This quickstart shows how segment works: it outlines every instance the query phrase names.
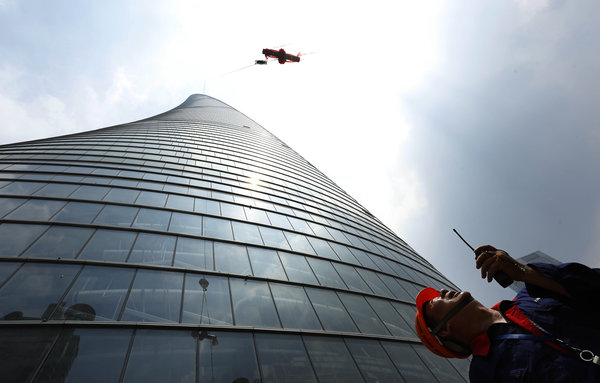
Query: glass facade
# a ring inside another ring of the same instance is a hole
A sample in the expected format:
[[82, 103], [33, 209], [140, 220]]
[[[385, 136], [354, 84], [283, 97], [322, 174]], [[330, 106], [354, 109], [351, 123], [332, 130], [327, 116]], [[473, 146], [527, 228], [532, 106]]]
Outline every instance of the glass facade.
[[0, 375], [8, 382], [294, 382], [467, 382], [468, 362], [445, 360], [425, 352], [414, 332], [414, 295], [424, 286], [457, 289], [414, 250], [306, 160], [251, 119], [226, 104], [205, 95], [192, 95], [179, 107], [149, 119], [78, 134], [0, 146], [0, 361]]

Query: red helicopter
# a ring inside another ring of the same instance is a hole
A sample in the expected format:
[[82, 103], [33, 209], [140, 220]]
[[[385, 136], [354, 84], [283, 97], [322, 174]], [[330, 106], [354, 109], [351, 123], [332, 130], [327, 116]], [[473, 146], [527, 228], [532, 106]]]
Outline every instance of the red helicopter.
[[284, 64], [287, 62], [300, 62], [300, 53], [296, 55], [289, 54], [282, 48], [278, 50], [264, 48], [261, 53], [265, 55], [265, 60], [255, 60], [255, 64], [262, 65], [266, 65], [269, 59], [270, 58], [277, 59], [280, 64]]

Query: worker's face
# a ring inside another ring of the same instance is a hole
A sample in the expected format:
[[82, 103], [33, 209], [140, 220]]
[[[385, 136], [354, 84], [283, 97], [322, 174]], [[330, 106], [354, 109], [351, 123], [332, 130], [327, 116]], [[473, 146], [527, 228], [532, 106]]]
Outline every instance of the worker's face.
[[[437, 297], [431, 300], [424, 305], [424, 313], [430, 326], [434, 326], [441, 321], [448, 312], [463, 300], [470, 296], [470, 293], [465, 291], [459, 292], [442, 289], [440, 292], [440, 297]], [[445, 327], [449, 324], [459, 324], [469, 318], [465, 314], [469, 311], [468, 308], [475, 302], [479, 303], [474, 300], [450, 319]], [[441, 332], [440, 335], [444, 335]]]

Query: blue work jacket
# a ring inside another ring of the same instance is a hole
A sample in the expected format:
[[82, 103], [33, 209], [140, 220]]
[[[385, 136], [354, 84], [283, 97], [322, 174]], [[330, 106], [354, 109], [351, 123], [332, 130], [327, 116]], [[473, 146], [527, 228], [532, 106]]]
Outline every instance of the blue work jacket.
[[600, 269], [594, 269], [575, 263], [555, 265], [537, 263], [530, 265], [548, 277], [560, 283], [571, 296], [566, 297], [529, 284], [519, 292], [513, 301], [503, 301], [493, 307], [502, 313], [509, 323], [495, 324], [490, 327], [487, 332], [475, 338], [471, 344], [473, 356], [470, 368], [470, 383], [515, 382], [593, 382], [600, 383], [600, 366], [589, 362], [584, 362], [575, 354], [564, 350], [552, 342], [530, 339], [498, 339], [509, 334], [530, 334], [545, 335], [543, 330], [575, 347], [592, 351], [596, 355], [600, 355]]

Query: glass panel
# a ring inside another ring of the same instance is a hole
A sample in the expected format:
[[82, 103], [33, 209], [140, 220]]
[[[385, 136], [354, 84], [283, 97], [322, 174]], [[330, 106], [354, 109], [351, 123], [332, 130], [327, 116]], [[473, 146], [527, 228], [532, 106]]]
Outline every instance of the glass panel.
[[397, 279], [388, 275], [380, 274], [379, 276], [386, 285], [392, 292], [396, 298], [401, 299], [408, 301], [414, 301], [414, 298], [409, 295], [403, 287], [399, 284]]
[[[229, 325], [233, 324], [231, 303], [228, 280], [226, 277], [194, 274], [186, 273], [185, 289], [183, 305], [182, 323]], [[206, 291], [201, 285], [206, 284]]]
[[306, 288], [306, 291], [320, 320], [326, 331], [359, 332], [343, 305], [334, 291], [312, 288]]
[[44, 183], [36, 182], [30, 182], [16, 181], [0, 189], [0, 194], [5, 194], [3, 195], [11, 194], [23, 196], [30, 195], [44, 186], [48, 184]]
[[119, 188], [112, 188], [112, 190], [104, 197], [104, 201], [110, 202], [127, 203], [133, 203], [136, 199], [140, 191], [136, 190]]
[[280, 230], [261, 226], [259, 229], [265, 245], [275, 247], [281, 249], [287, 250], [291, 250], [291, 249], [282, 231]]
[[166, 265], [170, 266], [172, 262], [175, 245], [176, 237], [163, 235], [144, 233], [139, 233], [127, 263], [138, 263], [158, 265]]
[[254, 274], [256, 276], [275, 279], [287, 280], [285, 273], [276, 251], [262, 248], [248, 247], [248, 251]]
[[307, 237], [314, 250], [315, 250], [317, 255], [334, 260], [339, 260], [339, 258], [333, 250], [329, 245], [327, 241], [320, 239], [311, 237]]
[[313, 363], [314, 368], [320, 383], [359, 382], [365, 382], [359, 371], [342, 339], [336, 338], [309, 336], [304, 336], [304, 341], [309, 355]]
[[141, 191], [135, 203], [141, 205], [147, 205], [157, 207], [163, 207], [165, 204], [168, 195], [164, 193], [155, 192], [147, 191]]
[[323, 330], [319, 322], [312, 306], [304, 290], [301, 286], [288, 285], [275, 283], [270, 283], [271, 289], [277, 308], [280, 317], [284, 328], [306, 329], [313, 330]]
[[301, 234], [292, 233], [288, 232], [284, 232], [285, 235], [290, 245], [292, 250], [295, 251], [310, 254], [316, 254], [314, 250], [310, 244], [305, 236]]
[[265, 212], [265, 211], [258, 209], [250, 207], [244, 207], [244, 210], [246, 214], [248, 221], [249, 221], [266, 225], [270, 225], [270, 223]]
[[196, 381], [196, 340], [191, 331], [180, 331], [148, 329], [140, 329], [136, 331], [131, 353], [128, 360], [123, 383], [171, 382], [192, 383]]
[[178, 237], [175, 257], [174, 266], [194, 269], [209, 270], [214, 270], [213, 253], [213, 242], [204, 240], [182, 237]]
[[221, 208], [222, 216], [225, 217], [243, 220], [246, 220], [246, 218], [243, 207], [238, 205], [230, 204], [225, 202], [221, 202]]
[[133, 223], [132, 227], [154, 230], [166, 231], [171, 217], [171, 212], [162, 210], [141, 208]]
[[23, 257], [45, 258], [67, 258], [71, 259], [75, 258], [83, 246], [95, 230], [91, 228], [86, 228], [66, 226], [52, 226], [49, 230], [28, 249], [23, 255]]
[[67, 203], [63, 201], [45, 200], [29, 200], [14, 211], [5, 217], [5, 219], [27, 220], [40, 221], [47, 221]]
[[354, 290], [368, 293], [372, 293], [371, 289], [368, 286], [359, 275], [355, 268], [351, 266], [334, 262], [332, 263], [336, 270], [351, 290]]
[[50, 183], [33, 194], [36, 196], [63, 198], [66, 197], [72, 193], [76, 188], [77, 190], [78, 185], [70, 184]]
[[246, 382], [257, 383], [261, 381], [252, 335], [248, 333], [224, 332], [208, 332], [204, 330], [198, 334], [199, 344], [198, 354], [199, 366], [199, 371], [198, 382], [215, 382], [238, 383]]
[[373, 269], [378, 270], [380, 269], [377, 266], [372, 260], [367, 253], [361, 250], [356, 249], [352, 248], [349, 248], [353, 254], [358, 260], [362, 266]]
[[200, 198], [195, 198], [195, 204], [194, 211], [199, 213], [206, 214], [216, 215], [220, 215], [220, 209], [219, 202]]
[[382, 341], [381, 343], [391, 360], [400, 372], [400, 373], [407, 382], [413, 382], [436, 383], [437, 381], [431, 373], [425, 366], [421, 360], [416, 354], [409, 344], [405, 343], [386, 341]]
[[4, 383], [19, 383], [28, 382], [49, 350], [59, 330], [51, 328], [14, 327], [2, 327], [0, 330], [0, 362], [0, 375]]
[[262, 245], [263, 243], [257, 226], [252, 224], [245, 223], [234, 221], [232, 223], [234, 235], [236, 241]]
[[321, 285], [331, 287], [337, 288], [346, 289], [346, 286], [342, 280], [329, 261], [307, 257], [307, 260], [318, 279]]
[[120, 313], [134, 273], [133, 269], [120, 268], [98, 267], [87, 266], [83, 270], [57, 310], [51, 318], [57, 320], [63, 319], [76, 320], [116, 321]]
[[215, 270], [230, 273], [245, 275], [252, 275], [247, 253], [246, 246], [235, 244], [216, 242], [214, 243], [215, 265]]
[[84, 223], [86, 224], [90, 224], [104, 205], [100, 204], [79, 202], [69, 202], [57, 215], [53, 217], [52, 221], [59, 222]]
[[128, 298], [124, 314], [121, 320], [126, 321], [153, 322], [178, 322], [179, 318], [183, 283], [183, 274], [165, 271], [145, 270], [140, 269], [137, 273], [131, 292]]
[[331, 242], [329, 244], [334, 250], [341, 260], [350, 263], [360, 265], [360, 264], [354, 256], [347, 246], [342, 245]]
[[377, 274], [372, 271], [359, 268], [356, 269], [363, 279], [368, 285], [375, 294], [384, 296], [392, 298], [395, 298], [393, 294], [389, 290], [382, 281], [378, 278]]
[[346, 338], [345, 342], [351, 353], [363, 376], [367, 382], [380, 383], [388, 382], [391, 383], [404, 382], [396, 369], [388, 356], [380, 344], [374, 340], [354, 339]]
[[344, 305], [359, 328], [360, 332], [367, 333], [385, 335], [391, 335], [373, 310], [369, 305], [363, 296], [347, 293], [338, 293], [338, 295]]
[[404, 321], [404, 320], [393, 307], [390, 302], [382, 299], [370, 297], [365, 297], [371, 306], [382, 320], [387, 328], [393, 336], [406, 337], [414, 337], [414, 331], [411, 330], [411, 326]]
[[117, 230], [106, 230], [98, 229], [81, 253], [78, 259], [107, 261], [110, 262], [125, 262], [137, 233]]
[[272, 225], [278, 227], [290, 230], [293, 230], [293, 228], [288, 220], [286, 216], [279, 214], [273, 212], [267, 211], [267, 215]]
[[36, 383], [51, 382], [77, 383], [84, 381], [89, 383], [115, 381], [119, 380], [128, 348], [132, 331], [128, 329], [98, 329], [72, 328], [63, 330], [57, 342], [35, 381]]
[[182, 210], [187, 211], [193, 211], [194, 207], [194, 198], [185, 196], [177, 195], [169, 195], [166, 205], [167, 208]]
[[265, 383], [292, 383], [317, 382], [316, 378], [305, 349], [301, 337], [297, 335], [286, 335], [255, 333], [256, 346], [261, 363], [261, 367]]
[[110, 205], [106, 205], [95, 220], [94, 223], [101, 225], [112, 225], [116, 226], [129, 227], [136, 215], [139, 209], [137, 208], [124, 206]]
[[76, 265], [26, 263], [18, 271], [0, 290], [0, 318], [6, 320], [39, 319], [49, 317], [67, 288], [82, 266]]
[[207, 237], [214, 238], [224, 239], [229, 240], [233, 240], [232, 228], [229, 220], [222, 219], [210, 217], [204, 217], [204, 224], [203, 226], [204, 230], [203, 235]]
[[0, 262], [0, 287], [3, 283], [22, 263], [18, 262]]
[[110, 189], [109, 187], [97, 186], [86, 185], [82, 185], [69, 197], [72, 199], [81, 199], [96, 200], [100, 200], [107, 194]]
[[317, 285], [318, 282], [313, 272], [307, 262], [305, 257], [303, 256], [293, 254], [284, 252], [278, 252], [283, 265], [285, 269], [287, 275], [290, 281], [298, 282]]
[[390, 302], [396, 310], [401, 316], [409, 326], [409, 329], [416, 338], [416, 333], [414, 327], [414, 323], [416, 312], [416, 307], [406, 304], [398, 302]]
[[267, 283], [260, 281], [236, 279], [230, 279], [232, 299], [236, 325], [241, 326], [250, 326], [281, 327], [277, 315], [271, 294]]
[[449, 361], [432, 353], [428, 350], [423, 345], [419, 344], [420, 345], [411, 345], [416, 352], [438, 379], [443, 382], [456, 383], [464, 383], [465, 381], [449, 362]]
[[312, 230], [317, 236], [328, 239], [333, 240], [333, 238], [323, 225], [322, 227], [322, 225], [312, 222], [308, 222], [308, 224]]
[[25, 199], [19, 198], [0, 198], [0, 218], [6, 214], [10, 212], [20, 205], [25, 201]]
[[172, 232], [182, 233], [195, 235], [199, 236], [202, 235], [202, 226], [203, 218], [205, 222], [208, 217], [203, 217], [198, 215], [174, 212], [172, 215], [171, 222], [169, 227], [169, 231]]
[[16, 257], [26, 248], [43, 232], [49, 227], [46, 225], [18, 224], [4, 223], [0, 225], [0, 253], [4, 257]]

